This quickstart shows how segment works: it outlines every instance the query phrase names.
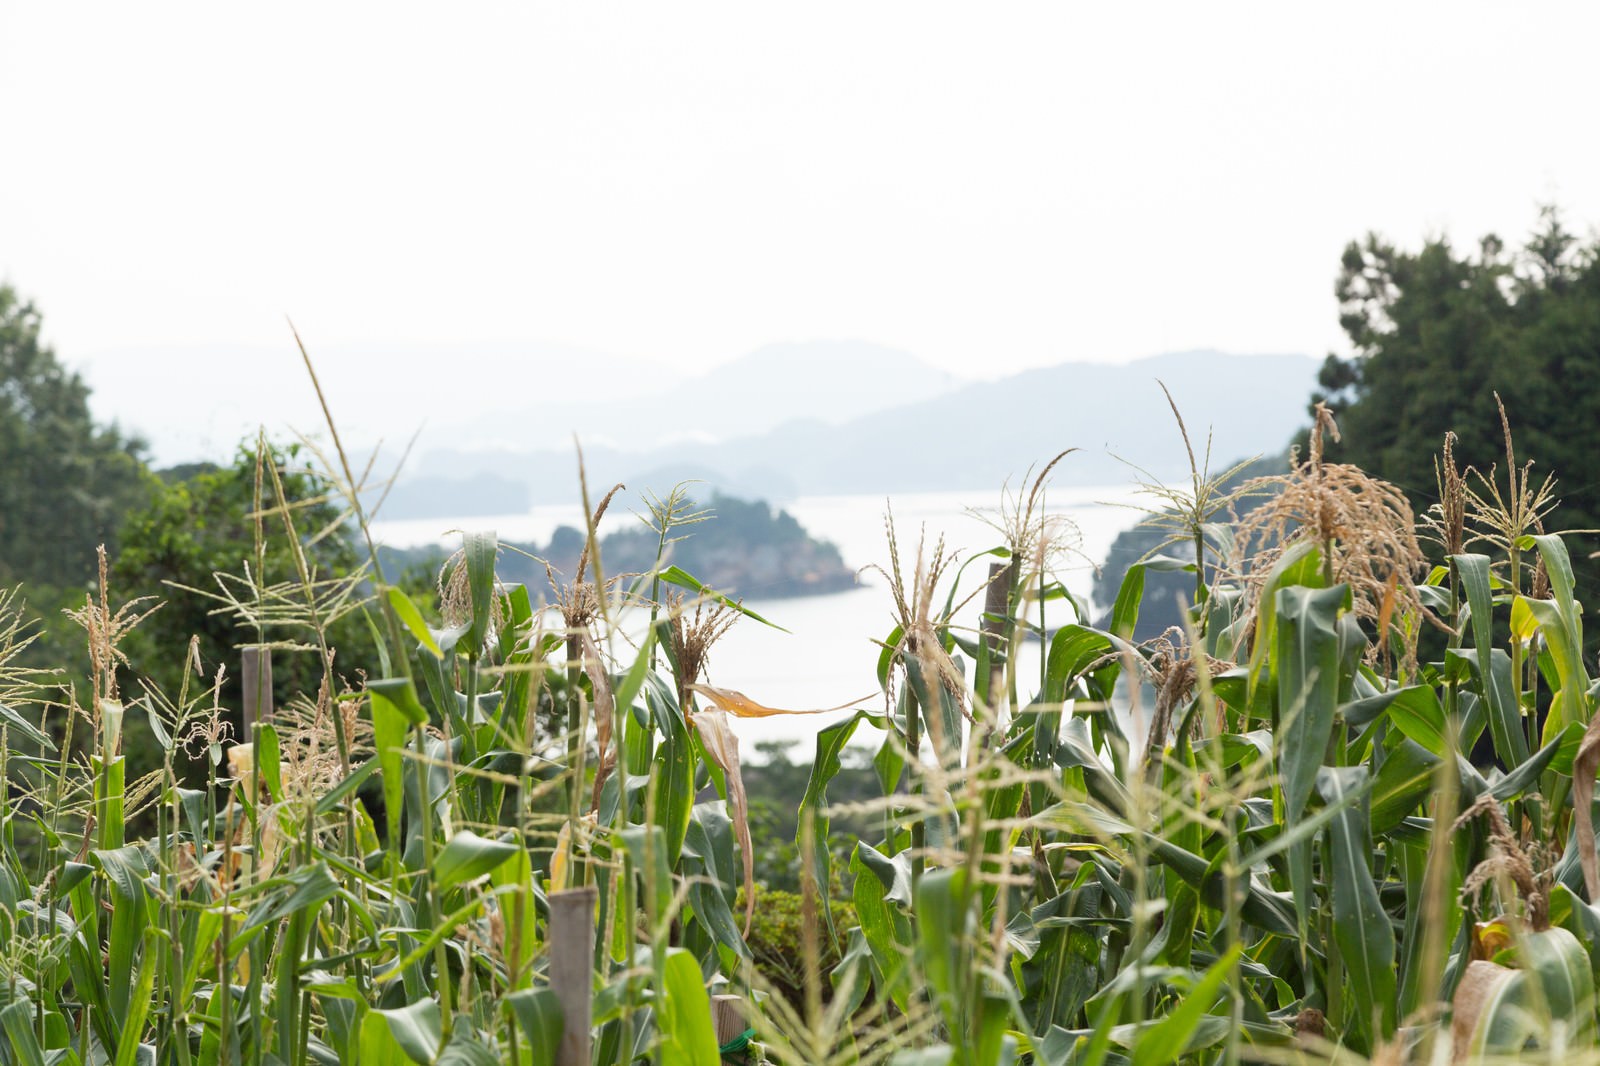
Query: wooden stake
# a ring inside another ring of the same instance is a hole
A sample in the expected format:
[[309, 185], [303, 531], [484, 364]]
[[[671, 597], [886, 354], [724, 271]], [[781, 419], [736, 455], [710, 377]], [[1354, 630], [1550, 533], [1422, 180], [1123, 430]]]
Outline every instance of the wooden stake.
[[253, 738], [255, 724], [271, 722], [274, 713], [272, 668], [270, 647], [253, 645], [241, 648], [241, 678], [243, 697], [243, 735], [247, 740]]
[[550, 984], [561, 1003], [564, 1025], [556, 1062], [558, 1066], [589, 1066], [591, 1055], [591, 1003], [595, 932], [595, 912], [598, 896], [596, 886], [591, 886], [551, 893], [549, 897], [550, 917]]
[[712, 1017], [716, 1038], [719, 1045], [726, 1045], [744, 1032], [746, 1027], [743, 1015], [742, 997], [730, 994], [719, 994], [711, 997], [711, 1005]]

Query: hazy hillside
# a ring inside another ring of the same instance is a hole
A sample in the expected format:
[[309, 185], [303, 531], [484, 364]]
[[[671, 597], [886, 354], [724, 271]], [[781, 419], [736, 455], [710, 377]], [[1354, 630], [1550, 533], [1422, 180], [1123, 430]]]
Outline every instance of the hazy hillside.
[[515, 413], [507, 425], [479, 426], [469, 434], [436, 432], [448, 424], [432, 418], [418, 472], [440, 473], [459, 469], [456, 454], [469, 440], [522, 450], [568, 447], [575, 431], [588, 444], [640, 452], [763, 433], [774, 426], [801, 417], [839, 423], [897, 404], [926, 400], [951, 392], [964, 382], [906, 352], [861, 341], [817, 341], [768, 345], [698, 376], [663, 375], [656, 388], [642, 389], [605, 363], [595, 363], [587, 375], [559, 390], [537, 375], [517, 373], [504, 374], [500, 404]]
[[[633, 488], [665, 488], [680, 470], [747, 494], [752, 487], [772, 486], [766, 495], [991, 489], [1069, 446], [1082, 449], [1057, 469], [1060, 484], [1112, 484], [1132, 479], [1122, 457], [1165, 479], [1186, 473], [1183, 445], [1157, 380], [1164, 381], [1180, 405], [1198, 451], [1211, 427], [1217, 461], [1281, 451], [1302, 422], [1319, 361], [1303, 355], [1239, 356], [1206, 350], [1158, 356], [1127, 364], [1066, 363], [995, 381], [975, 383], [917, 402], [871, 412], [836, 424], [817, 417], [772, 423], [773, 428], [712, 442], [687, 441], [641, 452], [590, 442], [584, 446], [591, 483], [625, 481]], [[482, 471], [525, 484], [533, 503], [570, 501], [575, 477], [574, 454], [569, 446], [548, 451], [434, 452], [420, 463], [420, 471], [436, 477]], [[707, 428], [720, 430], [717, 409], [763, 410], [767, 398], [789, 387], [765, 384], [755, 363], [718, 382], [719, 400], [699, 403]], [[873, 380], [883, 375], [878, 365], [864, 359], [833, 385], [838, 396], [849, 394], [851, 380]], [[1240, 396], [1249, 398], [1250, 417], [1238, 417]], [[817, 389], [814, 379], [794, 388]]]

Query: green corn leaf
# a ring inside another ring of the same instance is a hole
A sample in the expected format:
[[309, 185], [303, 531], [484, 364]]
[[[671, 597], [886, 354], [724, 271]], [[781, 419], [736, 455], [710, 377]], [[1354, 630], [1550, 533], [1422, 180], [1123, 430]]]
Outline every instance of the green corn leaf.
[[[909, 1003], [911, 992], [910, 974], [906, 962], [912, 943], [912, 928], [909, 919], [901, 909], [888, 901], [886, 886], [877, 873], [869, 869], [863, 861], [862, 850], [872, 851], [868, 845], [859, 842], [856, 851], [852, 856], [853, 900], [862, 933], [883, 980], [885, 992], [904, 1010]], [[906, 888], [909, 893], [909, 868]], [[881, 859], [881, 854], [873, 851]]]
[[1391, 693], [1387, 708], [1390, 720], [1407, 737], [1437, 758], [1446, 758], [1447, 749], [1445, 713], [1434, 689], [1430, 686], [1420, 685], [1405, 688]]
[[[863, 720], [882, 722], [862, 710], [845, 719], [818, 732], [816, 753], [808, 783], [800, 804], [797, 824], [796, 845], [804, 861], [803, 876], [809, 877], [822, 898], [826, 899], [831, 881], [831, 851], [828, 844], [830, 820], [826, 813], [828, 785], [842, 768], [841, 754]], [[830, 908], [822, 907], [830, 937], [837, 935]], [[809, 845], [805, 838], [809, 828], [811, 838]]]
[[694, 807], [682, 855], [682, 874], [689, 880], [688, 901], [694, 917], [717, 944], [742, 959], [752, 956], [723, 888], [737, 884], [739, 876], [734, 867], [733, 848], [733, 826], [722, 801], [697, 803]]
[[655, 629], [649, 629], [630, 668], [616, 687], [614, 693], [614, 702], [618, 716], [630, 715], [633, 702], [638, 696], [649, 673], [652, 653], [655, 647], [656, 633]]
[[360, 1061], [364, 1063], [391, 1063], [399, 1061], [398, 1054], [418, 1064], [432, 1064], [438, 1056], [442, 1039], [442, 1020], [439, 1005], [430, 997], [403, 1007], [388, 1010], [372, 1009], [363, 1018], [360, 1035]]
[[[0, 702], [0, 718], [3, 718], [7, 728], [26, 738], [46, 751], [56, 751], [56, 746], [52, 740], [8, 705]], [[155, 715], [151, 712], [150, 717], [153, 723]]]
[[281, 769], [280, 740], [276, 729], [271, 723], [263, 723], [256, 726], [255, 751], [255, 759], [257, 771], [268, 790], [272, 802], [282, 802], [284, 798]]
[[[374, 983], [382, 984], [405, 978], [408, 982], [417, 976], [412, 967], [427, 956], [438, 945], [449, 939], [459, 925], [470, 920], [485, 908], [488, 898], [511, 894], [512, 889], [496, 888], [485, 894], [473, 896], [463, 905], [446, 915], [429, 930], [404, 928], [388, 931], [403, 936], [402, 943], [412, 943], [411, 948], [382, 971], [373, 975]], [[420, 939], [413, 940], [420, 933]]]
[[1514, 606], [1526, 609], [1536, 622], [1555, 666], [1555, 671], [1560, 683], [1544, 727], [1541, 743], [1547, 744], [1569, 725], [1588, 725], [1588, 710], [1586, 696], [1590, 681], [1582, 662], [1582, 630], [1570, 609], [1565, 610], [1555, 601], [1517, 597]]
[[[1142, 834], [1153, 856], [1173, 870], [1188, 884], [1197, 890], [1202, 901], [1215, 908], [1226, 906], [1228, 885], [1222, 872], [1204, 859], [1151, 834]], [[1292, 899], [1270, 891], [1251, 880], [1239, 911], [1246, 922], [1265, 932], [1292, 939], [1298, 935], [1296, 912]], [[1307, 949], [1314, 954], [1320, 954], [1314, 944], [1306, 944]]]
[[658, 1017], [661, 1040], [659, 1051], [660, 1066], [720, 1066], [719, 1046], [712, 1026], [710, 1002], [699, 965], [692, 954], [682, 949], [673, 948], [668, 951], [664, 966], [664, 1001]]
[[1263, 675], [1269, 656], [1277, 647], [1278, 592], [1285, 587], [1319, 588], [1323, 585], [1320, 568], [1320, 554], [1310, 541], [1301, 541], [1294, 544], [1277, 559], [1269, 570], [1258, 599], [1258, 615], [1254, 640], [1248, 664], [1246, 706], [1255, 705], [1255, 690]]
[[[500, 635], [500, 657], [505, 666], [503, 711], [500, 720], [503, 728], [515, 734], [516, 728], [505, 721], [505, 715], [520, 716], [526, 708], [538, 650], [531, 638], [534, 613], [529, 591], [525, 585], [518, 585], [511, 588], [503, 598], [507, 620], [503, 623]], [[655, 631], [651, 630], [646, 635], [649, 640]]]
[[556, 1066], [564, 1024], [561, 1002], [554, 990], [546, 987], [524, 989], [505, 996], [504, 1003], [517, 1022], [527, 1042], [532, 1059], [531, 1066]]
[[0, 1029], [4, 1030], [16, 1061], [25, 1066], [46, 1066], [46, 1058], [33, 1027], [35, 1007], [26, 997], [18, 997], [8, 1004], [0, 1012]]
[[54, 885], [54, 893], [53, 898], [58, 899], [65, 897], [75, 887], [93, 873], [94, 867], [88, 864], [68, 861], [62, 864], [56, 871], [57, 875]]
[[486, 642], [491, 621], [495, 579], [495, 566], [498, 550], [497, 535], [492, 531], [482, 532], [469, 532], [464, 535], [464, 563], [466, 567], [472, 612], [467, 637], [468, 643], [467, 656], [474, 661], [478, 659]]
[[[1302, 819], [1319, 770], [1327, 756], [1338, 704], [1340, 655], [1337, 623], [1340, 612], [1349, 606], [1349, 587], [1341, 585], [1330, 589], [1310, 589], [1294, 585], [1277, 592], [1277, 637], [1273, 660], [1278, 692], [1280, 762], [1285, 826], [1291, 829]], [[1310, 841], [1301, 840], [1289, 848], [1290, 880], [1299, 920], [1298, 935], [1303, 946], [1308, 940], [1313, 909]]]
[[1472, 634], [1479, 668], [1478, 677], [1487, 707], [1488, 723], [1497, 754], [1505, 765], [1513, 767], [1521, 764], [1529, 755], [1508, 661], [1504, 675], [1494, 668], [1493, 658], [1496, 651], [1493, 641], [1490, 558], [1480, 554], [1459, 554], [1450, 557], [1460, 578], [1467, 596]]
[[687, 589], [723, 605], [759, 623], [786, 633], [790, 631], [774, 623], [738, 602], [704, 585], [692, 575], [675, 565], [671, 565], [660, 572], [660, 578], [663, 582]]
[[1374, 835], [1382, 836], [1399, 825], [1430, 793], [1440, 758], [1413, 740], [1405, 739], [1388, 752], [1372, 784], [1371, 811], [1371, 828]]
[[520, 849], [515, 844], [487, 839], [469, 830], [461, 830], [456, 833], [435, 856], [433, 875], [438, 889], [443, 892], [488, 873], [501, 865]]
[[1560, 732], [1548, 737], [1541, 748], [1520, 765], [1494, 783], [1489, 790], [1496, 799], [1504, 802], [1516, 798], [1527, 790], [1538, 786], [1540, 776], [1548, 769], [1554, 768], [1561, 772], [1563, 764], [1570, 773], [1573, 759], [1582, 740], [1584, 729], [1583, 723], [1572, 723]]
[[[368, 686], [374, 740], [385, 799], [388, 847], [397, 851], [401, 847], [400, 830], [404, 789], [403, 752], [409, 728], [415, 721], [390, 694], [397, 686], [392, 683], [383, 687], [376, 687], [369, 681]], [[410, 684], [409, 679], [399, 679], [399, 692]], [[412, 703], [416, 693], [411, 689]]]
[[145, 929], [142, 939], [142, 954], [133, 988], [127, 1016], [123, 1023], [117, 1045], [114, 1066], [135, 1066], [152, 1000], [155, 983], [161, 933], [154, 926]]
[[489, 1045], [482, 1036], [466, 1025], [458, 1024], [452, 1031], [443, 1049], [435, 1062], [435, 1066], [502, 1066], [502, 1058], [496, 1049]]
[[925, 675], [922, 663], [916, 655], [905, 655], [902, 659], [906, 669], [908, 685], [916, 696], [925, 726], [924, 734], [937, 746], [936, 755], [942, 765], [951, 769], [959, 764], [961, 758], [964, 718], [957, 697], [943, 679], [936, 677], [930, 678]]
[[444, 654], [418, 609], [404, 591], [395, 587], [389, 587], [386, 591], [386, 597], [396, 616], [406, 628], [418, 641], [420, 646], [437, 659], [444, 659]]
[[917, 918], [918, 953], [927, 987], [953, 1035], [969, 1035], [973, 1020], [965, 1009], [962, 956], [969, 934], [972, 893], [969, 872], [964, 866], [928, 871], [915, 885], [915, 910]]
[[1516, 969], [1481, 960], [1469, 963], [1455, 992], [1453, 1011], [1459, 1031], [1470, 1034], [1465, 1051], [1474, 1057], [1519, 1055], [1531, 1048], [1555, 1048], [1553, 1028], [1558, 1024], [1563, 1031], [1561, 1045], [1580, 1048], [1592, 1042], [1594, 1034], [1594, 980], [1590, 960], [1576, 937], [1565, 928], [1557, 927], [1522, 935], [1515, 947], [1522, 968]]
[[[1396, 985], [1394, 933], [1379, 898], [1369, 861], [1373, 851], [1366, 808], [1345, 806], [1330, 827], [1330, 848], [1332, 871], [1332, 901], [1334, 936], [1348, 971], [1356, 1009], [1350, 1012], [1357, 1030], [1373, 1036], [1369, 1046], [1394, 1034]], [[1347, 794], [1369, 786], [1366, 766], [1321, 768], [1316, 777], [1316, 787], [1326, 803], [1338, 806]]]
[[1335, 801], [1325, 803], [1320, 809], [1280, 832], [1258, 848], [1250, 850], [1240, 861], [1241, 867], [1248, 869], [1255, 868], [1284, 851], [1308, 842], [1327, 825], [1351, 808], [1365, 800], [1375, 784], [1370, 778], [1353, 785]]
[[1112, 608], [1109, 631], [1122, 640], [1131, 640], [1135, 631], [1142, 600], [1145, 581], [1145, 567], [1137, 564], [1129, 567], [1124, 576]]
[[1241, 958], [1242, 945], [1236, 943], [1196, 981], [1169, 1015], [1141, 1032], [1131, 1049], [1132, 1066], [1164, 1066], [1178, 1061], [1192, 1046], [1202, 1019], [1208, 1014]]
[[375, 700], [380, 697], [387, 701], [389, 706], [400, 714], [408, 725], [423, 725], [429, 721], [428, 711], [420, 704], [413, 679], [406, 677], [368, 680], [366, 687]]
[[[654, 889], [653, 902], [656, 916], [667, 916], [671, 903], [673, 885], [665, 841], [665, 832], [658, 826], [631, 826], [618, 832], [617, 837], [623, 844], [637, 876], [643, 880], [646, 891]], [[647, 864], [653, 854], [655, 868], [651, 871]], [[654, 837], [647, 848], [647, 837]]]
[[[671, 685], [658, 675], [651, 673], [646, 679], [645, 698], [661, 740], [656, 749], [651, 772], [656, 782], [656, 825], [663, 830], [668, 866], [676, 865], [686, 835], [694, 801], [696, 756], [692, 739]], [[657, 642], [664, 651], [670, 647], [670, 640], [661, 640]]]
[[316, 908], [337, 894], [338, 887], [326, 862], [318, 862], [312, 866], [300, 869], [282, 878], [275, 879], [275, 890], [251, 911], [247, 920], [236, 932], [229, 950], [236, 950], [242, 946], [252, 931], [298, 913]]
[[150, 875], [150, 868], [144, 850], [137, 845], [128, 845], [121, 848], [91, 851], [91, 856], [105, 873], [119, 902], [142, 903], [145, 897], [144, 879]]

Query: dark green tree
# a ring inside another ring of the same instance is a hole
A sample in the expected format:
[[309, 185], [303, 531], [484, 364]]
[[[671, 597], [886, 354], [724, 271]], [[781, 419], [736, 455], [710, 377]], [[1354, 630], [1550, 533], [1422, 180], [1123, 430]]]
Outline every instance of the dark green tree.
[[60, 597], [75, 599], [95, 574], [95, 550], [102, 542], [114, 551], [120, 517], [148, 497], [152, 483], [141, 461], [143, 443], [114, 427], [95, 424], [88, 405], [89, 389], [79, 375], [64, 368], [42, 338], [39, 312], [9, 285], [0, 284], [0, 586], [27, 585], [30, 600], [38, 610], [53, 608]]
[[[274, 650], [274, 706], [285, 707], [297, 697], [315, 698], [323, 673], [316, 623], [321, 622], [326, 643], [335, 649], [335, 670], [356, 683], [360, 671], [377, 672], [374, 641], [359, 608], [360, 588], [335, 601], [331, 592], [361, 573], [364, 556], [326, 479], [303, 463], [297, 447], [267, 448], [259, 465], [255, 448], [241, 446], [231, 465], [192, 468], [161, 486], [146, 505], [128, 515], [110, 583], [118, 601], [148, 596], [165, 603], [133, 632], [124, 646], [134, 671], [173, 698], [179, 693], [190, 637], [197, 637], [200, 663], [208, 681], [220, 665], [227, 669], [221, 698], [238, 728], [240, 646], [262, 642], [299, 644], [302, 650]], [[321, 604], [316, 620], [305, 604], [298, 565], [280, 511], [289, 507], [295, 533]], [[261, 629], [227, 605], [230, 598], [249, 603], [257, 586], [277, 590], [266, 595], [275, 623]], [[266, 464], [279, 469], [276, 482]]]
[[[1419, 514], [1437, 500], [1434, 460], [1447, 430], [1457, 434], [1456, 458], [1487, 476], [1493, 466], [1505, 492], [1507, 454], [1495, 394], [1502, 399], [1515, 436], [1517, 464], [1534, 461], [1533, 483], [1554, 472], [1560, 505], [1552, 517], [1552, 531], [1600, 528], [1600, 480], [1594, 476], [1594, 426], [1600, 423], [1600, 243], [1579, 241], [1565, 228], [1557, 210], [1545, 208], [1538, 227], [1519, 251], [1510, 251], [1494, 236], [1483, 237], [1474, 251], [1460, 255], [1446, 238], [1434, 238], [1415, 251], [1405, 251], [1375, 236], [1346, 247], [1336, 287], [1343, 326], [1355, 349], [1351, 358], [1328, 357], [1320, 375], [1321, 394], [1336, 410], [1344, 441], [1328, 447], [1328, 458], [1357, 464], [1405, 490]], [[1570, 542], [1580, 589], [1600, 581], [1600, 563], [1590, 557], [1600, 541], [1585, 533]]]

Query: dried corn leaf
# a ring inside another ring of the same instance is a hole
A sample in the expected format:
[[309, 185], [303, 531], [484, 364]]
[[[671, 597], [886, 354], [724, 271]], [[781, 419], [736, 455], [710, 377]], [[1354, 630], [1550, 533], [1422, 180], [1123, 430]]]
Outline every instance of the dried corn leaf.
[[1476, 1035], [1483, 1028], [1499, 1003], [1504, 998], [1517, 971], [1488, 961], [1476, 960], [1469, 963], [1460, 980], [1452, 1002], [1452, 1028], [1453, 1062], [1465, 1062], [1471, 1057]]
[[707, 754], [724, 772], [731, 812], [742, 855], [746, 903], [745, 936], [750, 933], [755, 905], [755, 888], [753, 872], [753, 849], [749, 824], [748, 800], [740, 769], [737, 738], [732, 732], [726, 713], [720, 708], [699, 710], [690, 719], [698, 733]]
[[1573, 767], [1573, 791], [1575, 830], [1581, 866], [1584, 875], [1588, 900], [1593, 901], [1600, 900], [1600, 858], [1597, 858], [1595, 833], [1591, 809], [1597, 774], [1600, 769], [1600, 714], [1596, 714], [1591, 720], [1582, 739]]
[[691, 686], [692, 690], [710, 700], [719, 709], [740, 718], [759, 718], [783, 715], [827, 714], [850, 709], [870, 698], [866, 697], [828, 708], [799, 710], [775, 708], [761, 704], [736, 690], [715, 687], [698, 683]]

